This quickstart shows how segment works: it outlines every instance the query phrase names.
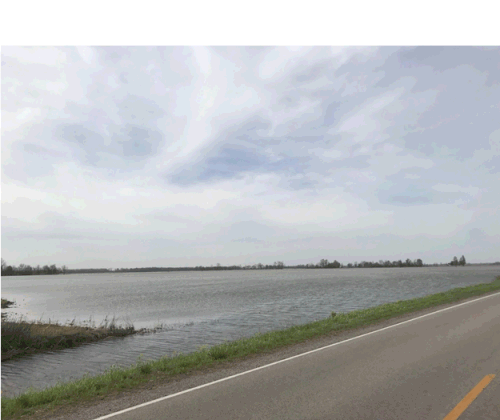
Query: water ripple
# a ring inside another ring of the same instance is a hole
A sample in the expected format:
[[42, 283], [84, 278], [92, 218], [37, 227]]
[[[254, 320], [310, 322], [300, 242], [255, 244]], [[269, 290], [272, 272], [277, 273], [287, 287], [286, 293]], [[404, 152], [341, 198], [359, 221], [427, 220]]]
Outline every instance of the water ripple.
[[325, 318], [333, 311], [346, 312], [370, 307], [389, 302], [418, 297], [458, 287], [491, 281], [500, 273], [497, 267], [481, 266], [460, 268], [380, 269], [245, 271], [200, 273], [194, 272], [104, 274], [2, 278], [2, 297], [16, 299], [19, 304], [15, 310], [29, 319], [42, 319], [62, 320], [76, 318], [86, 320], [91, 313], [97, 325], [110, 313], [119, 317], [132, 319], [136, 328], [150, 328], [163, 323], [163, 329], [156, 333], [109, 339], [75, 348], [31, 355], [2, 363], [2, 392], [4, 396], [16, 395], [31, 386], [39, 390], [57, 383], [103, 372], [111, 366], [131, 366], [142, 355], [145, 360], [158, 358], [176, 353], [194, 351], [203, 345], [212, 345], [277, 329]]

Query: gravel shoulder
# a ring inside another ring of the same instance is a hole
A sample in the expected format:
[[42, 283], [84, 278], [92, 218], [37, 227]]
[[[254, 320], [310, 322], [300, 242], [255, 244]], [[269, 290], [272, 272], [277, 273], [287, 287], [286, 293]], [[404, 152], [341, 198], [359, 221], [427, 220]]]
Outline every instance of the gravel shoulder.
[[353, 330], [337, 332], [262, 354], [254, 355], [241, 360], [221, 363], [215, 367], [207, 368], [172, 377], [153, 380], [132, 390], [117, 392], [87, 401], [83, 401], [77, 404], [62, 406], [50, 411], [43, 409], [21, 418], [31, 420], [90, 420], [162, 397], [192, 388], [293, 356], [364, 334], [449, 307], [481, 297], [498, 293], [498, 291], [493, 291], [480, 296], [476, 296], [453, 303], [440, 305], [406, 314]]

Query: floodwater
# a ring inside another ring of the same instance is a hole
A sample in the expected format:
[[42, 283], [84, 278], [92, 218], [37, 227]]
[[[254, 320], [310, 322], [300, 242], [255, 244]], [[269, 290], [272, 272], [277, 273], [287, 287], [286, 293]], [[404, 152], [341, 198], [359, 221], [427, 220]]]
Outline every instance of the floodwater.
[[57, 321], [63, 323], [75, 319], [80, 322], [92, 319], [97, 325], [106, 317], [115, 317], [124, 322], [131, 321], [136, 328], [151, 328], [163, 323], [164, 329], [158, 333], [109, 339], [75, 348], [26, 356], [22, 358], [3, 362], [1, 372], [3, 397], [17, 395], [31, 386], [37, 389], [103, 372], [112, 365], [131, 366], [141, 354], [144, 360], [155, 359], [178, 352], [196, 351], [202, 345], [213, 345], [263, 332], [308, 322], [327, 317], [332, 311], [344, 312], [371, 307], [384, 303], [413, 298], [474, 284], [490, 282], [500, 274], [500, 266], [467, 266], [461, 267], [387, 268], [363, 269], [302, 269], [195, 272], [71, 274], [73, 275], [2, 277], [2, 297], [16, 301], [17, 306], [3, 311], [13, 315], [22, 315], [30, 320]]

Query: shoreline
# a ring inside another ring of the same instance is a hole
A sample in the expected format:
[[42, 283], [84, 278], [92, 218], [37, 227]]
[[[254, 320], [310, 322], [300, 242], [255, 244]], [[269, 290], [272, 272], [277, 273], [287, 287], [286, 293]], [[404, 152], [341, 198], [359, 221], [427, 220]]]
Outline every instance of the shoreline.
[[336, 340], [347, 335], [358, 334], [365, 329], [378, 329], [381, 324], [396, 323], [402, 318], [411, 318], [420, 312], [431, 312], [440, 306], [451, 306], [455, 303], [483, 295], [491, 294], [500, 290], [500, 276], [490, 282], [472, 286], [452, 289], [448, 291], [413, 299], [380, 305], [376, 307], [345, 313], [336, 314], [325, 319], [276, 331], [256, 335], [252, 337], [231, 342], [227, 342], [210, 348], [204, 347], [193, 353], [179, 354], [170, 358], [164, 357], [158, 360], [146, 361], [138, 360], [137, 364], [129, 368], [121, 368], [111, 367], [106, 373], [92, 377], [88, 376], [74, 382], [61, 384], [41, 391], [31, 390], [16, 397], [2, 399], [2, 414], [7, 418], [14, 418], [20, 415], [36, 413], [36, 419], [45, 414], [51, 419], [54, 408], [71, 414], [76, 406], [86, 406], [91, 409], [103, 399], [118, 398], [126, 391], [127, 395], [141, 392], [145, 387], [151, 390], [160, 387], [171, 387], [183, 381], [191, 382], [208, 375], [218, 375], [230, 368], [247, 364], [295, 349], [307, 347], [326, 340]]
[[[57, 322], [27, 321], [22, 318], [9, 318], [6, 313], [2, 313], [1, 333], [2, 337], [1, 362], [32, 354], [61, 350], [99, 341], [109, 338], [115, 338], [138, 334], [153, 333], [156, 329], [148, 329], [144, 328], [136, 330], [131, 322], [126, 325], [118, 325], [113, 317], [110, 321], [106, 318], [97, 328], [90, 320], [81, 324], [76, 324], [74, 320], [66, 324], [61, 324]], [[2, 308], [7, 308], [15, 303], [2, 299]]]

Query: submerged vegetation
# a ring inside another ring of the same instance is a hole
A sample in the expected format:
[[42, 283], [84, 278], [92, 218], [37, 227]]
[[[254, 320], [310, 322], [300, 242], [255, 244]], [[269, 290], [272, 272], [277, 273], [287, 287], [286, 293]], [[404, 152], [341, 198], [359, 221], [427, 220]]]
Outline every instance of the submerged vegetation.
[[2, 297], [1, 302], [1, 307], [2, 309], [7, 308], [14, 304], [15, 303], [7, 300], [8, 299], [3, 299]]
[[[16, 303], [14, 302], [12, 302], [6, 299], [1, 298], [1, 308], [4, 309], [8, 308]], [[6, 313], [2, 312], [1, 314], [1, 318], [2, 320], [7, 316]]]
[[42, 391], [31, 390], [14, 398], [2, 398], [2, 418], [11, 418], [25, 414], [29, 414], [43, 407], [49, 410], [57, 406], [71, 404], [100, 397], [115, 391], [130, 389], [147, 382], [167, 380], [176, 375], [195, 371], [212, 366], [216, 366], [227, 361], [242, 359], [248, 356], [271, 351], [289, 345], [305, 341], [313, 338], [366, 326], [401, 315], [443, 304], [451, 303], [490, 292], [500, 290], [500, 276], [490, 283], [452, 289], [448, 291], [413, 299], [384, 304], [376, 307], [344, 313], [333, 313], [328, 318], [313, 322], [263, 334], [257, 334], [252, 337], [224, 343], [210, 348], [204, 346], [195, 352], [187, 354], [179, 354], [173, 357], [164, 357], [159, 360], [147, 362], [140, 360], [133, 366], [129, 368], [112, 367], [102, 375], [84, 377], [74, 382], [60, 384]]
[[41, 319], [37, 321], [26, 321], [22, 317], [17, 319], [11, 318], [4, 318], [2, 315], [1, 334], [1, 359], [2, 361], [27, 354], [44, 351], [61, 349], [74, 347], [82, 344], [100, 340], [107, 337], [121, 337], [139, 332], [134, 327], [131, 323], [124, 325], [118, 325], [115, 318], [110, 319], [106, 318], [103, 321], [97, 328], [91, 319], [78, 326], [74, 320], [64, 325], [57, 322], [42, 322]]

